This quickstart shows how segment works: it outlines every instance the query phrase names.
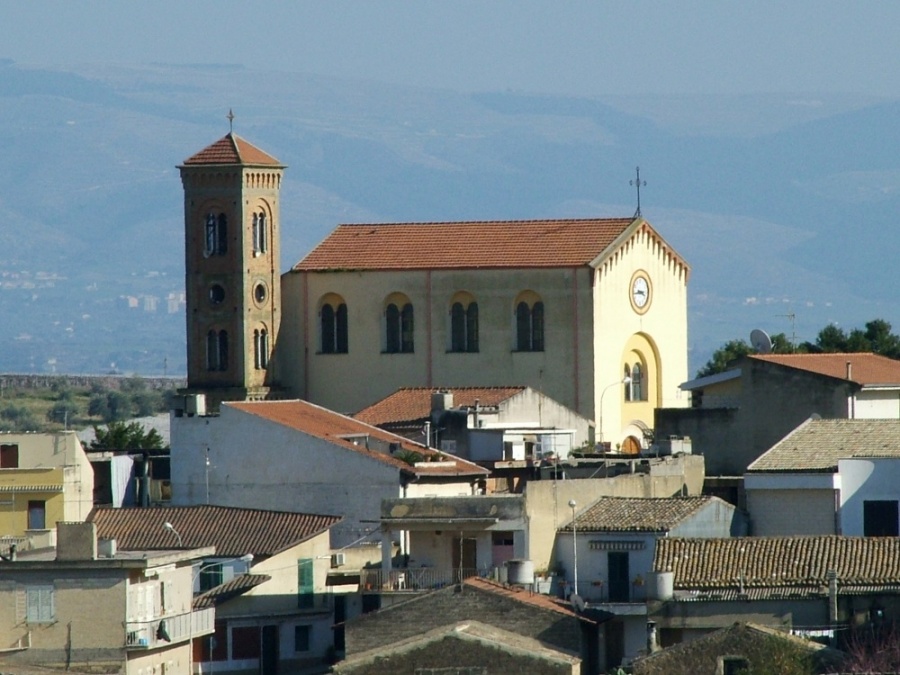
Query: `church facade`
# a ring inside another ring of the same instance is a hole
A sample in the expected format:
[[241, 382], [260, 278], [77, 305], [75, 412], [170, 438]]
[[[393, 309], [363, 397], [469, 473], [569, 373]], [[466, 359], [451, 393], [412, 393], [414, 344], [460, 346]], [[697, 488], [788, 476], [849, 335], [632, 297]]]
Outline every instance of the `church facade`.
[[[684, 406], [678, 385], [687, 379], [687, 287], [691, 268], [644, 218], [340, 225], [277, 282], [278, 189], [283, 165], [231, 134], [183, 163], [182, 176], [190, 178], [195, 170], [242, 174], [243, 180], [218, 185], [211, 194], [193, 189], [185, 179], [185, 217], [187, 240], [189, 391], [217, 389], [221, 400], [295, 396], [340, 412], [355, 412], [401, 387], [530, 386], [596, 422], [597, 440], [633, 453], [646, 444], [655, 408]], [[208, 217], [220, 203], [235, 221], [234, 244], [242, 254], [205, 257]], [[216, 331], [234, 332], [234, 359], [216, 372]], [[256, 256], [254, 233], [260, 212], [265, 215], [270, 247]], [[212, 288], [218, 283], [234, 301], [214, 305]], [[266, 330], [265, 361], [259, 361], [260, 330]], [[258, 187], [247, 178], [257, 173], [264, 177]], [[267, 290], [262, 302], [255, 292], [261, 283]]]

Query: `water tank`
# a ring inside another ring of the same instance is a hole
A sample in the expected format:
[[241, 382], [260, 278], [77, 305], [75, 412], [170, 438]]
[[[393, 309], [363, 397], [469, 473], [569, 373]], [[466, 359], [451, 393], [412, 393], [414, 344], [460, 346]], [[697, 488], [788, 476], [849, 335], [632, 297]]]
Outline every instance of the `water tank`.
[[671, 600], [674, 594], [674, 573], [670, 571], [651, 573], [649, 576], [649, 591], [648, 595], [650, 600], [664, 601]]
[[508, 577], [509, 584], [524, 585], [533, 585], [534, 581], [534, 565], [531, 560], [521, 559], [513, 559], [507, 561]]

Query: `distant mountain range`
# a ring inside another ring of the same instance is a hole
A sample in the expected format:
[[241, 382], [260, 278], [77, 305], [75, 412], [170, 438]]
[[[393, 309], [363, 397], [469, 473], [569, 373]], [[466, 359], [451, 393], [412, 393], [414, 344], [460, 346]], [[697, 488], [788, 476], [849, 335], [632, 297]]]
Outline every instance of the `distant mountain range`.
[[282, 195], [282, 263], [286, 270], [340, 222], [527, 218], [631, 215], [635, 211], [634, 170], [641, 166], [643, 214], [693, 266], [688, 298], [692, 373], [718, 345], [758, 327], [809, 341], [830, 321], [851, 328], [880, 317], [900, 328], [900, 302], [894, 261], [900, 249], [897, 215], [900, 198], [900, 102], [846, 97], [789, 96], [568, 98], [512, 92], [464, 93], [246, 69], [239, 66], [88, 66], [26, 67], [0, 60], [0, 346], [0, 372], [118, 372], [177, 375], [185, 373], [181, 187], [176, 164], [228, 132], [227, 111], [235, 110], [234, 131], [288, 164]]

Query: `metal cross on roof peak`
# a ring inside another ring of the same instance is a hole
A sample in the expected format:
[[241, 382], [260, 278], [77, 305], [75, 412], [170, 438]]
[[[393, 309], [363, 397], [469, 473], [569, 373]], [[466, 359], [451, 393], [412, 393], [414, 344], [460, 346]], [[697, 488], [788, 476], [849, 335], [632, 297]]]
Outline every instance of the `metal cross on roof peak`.
[[229, 122], [229, 134], [233, 133], [233, 121], [235, 116], [234, 115], [231, 108], [230, 107], [229, 112], [226, 116]]
[[640, 177], [640, 167], [636, 166], [636, 179], [630, 180], [628, 184], [636, 187], [637, 197], [637, 207], [634, 216], [636, 218], [641, 217], [640, 187], [647, 185], [646, 180], [642, 181]]

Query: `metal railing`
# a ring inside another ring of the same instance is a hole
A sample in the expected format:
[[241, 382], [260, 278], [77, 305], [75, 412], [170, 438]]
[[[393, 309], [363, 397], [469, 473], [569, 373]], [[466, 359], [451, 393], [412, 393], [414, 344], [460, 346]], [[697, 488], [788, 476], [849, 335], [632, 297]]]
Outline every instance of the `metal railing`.
[[361, 571], [360, 578], [361, 590], [373, 592], [392, 591], [417, 591], [439, 589], [457, 583], [463, 579], [471, 577], [496, 578], [496, 568], [472, 569], [464, 568], [460, 569], [421, 567], [419, 568], [397, 568], [385, 571], [380, 569], [365, 569]]
[[214, 624], [215, 612], [214, 608], [208, 608], [191, 612], [161, 617], [151, 620], [126, 622], [125, 648], [146, 649], [153, 648], [157, 646], [185, 641], [195, 637], [208, 634], [214, 632]]

